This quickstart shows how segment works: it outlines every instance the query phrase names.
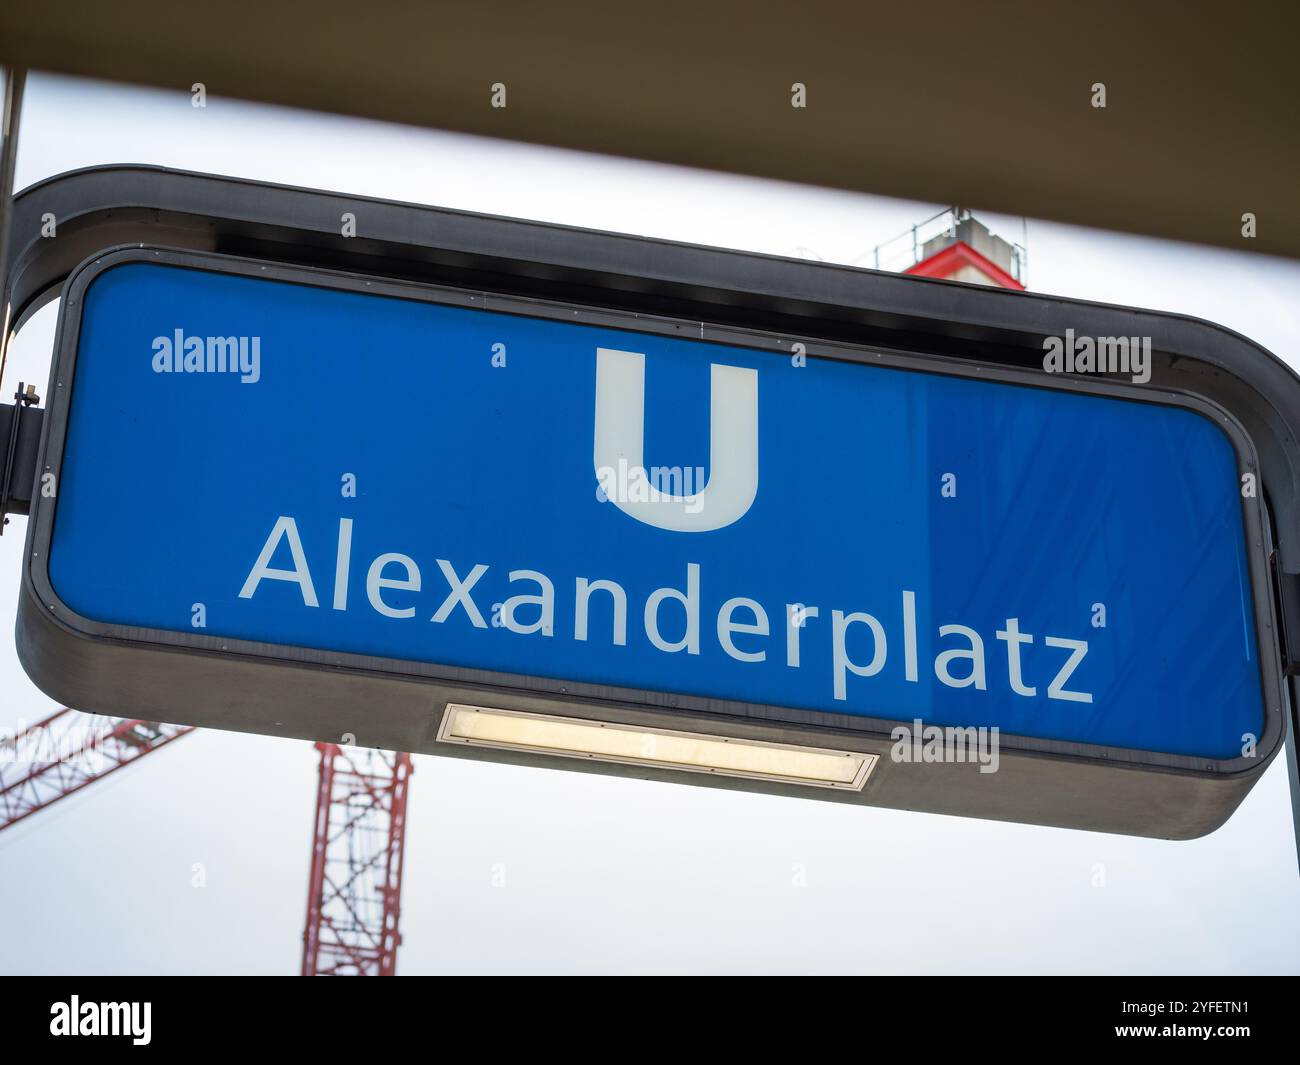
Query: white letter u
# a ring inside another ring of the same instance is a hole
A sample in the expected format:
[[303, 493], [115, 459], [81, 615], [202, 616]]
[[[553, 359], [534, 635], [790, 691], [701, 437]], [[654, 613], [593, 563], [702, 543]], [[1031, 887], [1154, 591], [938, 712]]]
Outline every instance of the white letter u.
[[[704, 532], [723, 528], [745, 516], [756, 496], [758, 484], [758, 389], [757, 370], [711, 363], [709, 476], [704, 487], [691, 496], [656, 493], [654, 498], [629, 500], [612, 493], [609, 498], [621, 511], [646, 524], [671, 531]], [[621, 459], [625, 469], [638, 470], [644, 476], [645, 355], [639, 353], [598, 347], [596, 379], [594, 465], [599, 480], [601, 470], [619, 469]]]

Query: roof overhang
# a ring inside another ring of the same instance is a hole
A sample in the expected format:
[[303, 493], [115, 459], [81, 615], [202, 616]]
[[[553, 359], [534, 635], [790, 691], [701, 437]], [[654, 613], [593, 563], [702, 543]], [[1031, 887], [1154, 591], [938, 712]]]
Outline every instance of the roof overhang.
[[[10, 64], [184, 90], [201, 81], [211, 94], [942, 203], [952, 203], [1149, 235], [1293, 256], [1300, 255], [1300, 201], [1295, 194], [1300, 152], [1293, 105], [1300, 96], [1300, 70], [1292, 56], [1300, 8], [1263, 2], [1166, 8], [1026, 5], [997, 19], [980, 7], [955, 4], [938, 16], [929, 5], [850, 5], [822, 0], [796, 5], [759, 0], [741, 11], [668, 1], [653, 11], [589, 1], [553, 7], [507, 0], [489, 5], [374, 3], [366, 5], [320, 0], [309, 8], [227, 0], [216, 18], [210, 8], [143, 0], [129, 8], [72, 0], [60, 5], [13, 3], [0, 8], [0, 59]], [[807, 107], [790, 106], [794, 83], [806, 85]], [[492, 86], [507, 86], [506, 107], [491, 106]], [[1257, 237], [1241, 233], [1246, 212], [1257, 218]], [[1106, 108], [1092, 106], [1096, 83], [1106, 85]]]

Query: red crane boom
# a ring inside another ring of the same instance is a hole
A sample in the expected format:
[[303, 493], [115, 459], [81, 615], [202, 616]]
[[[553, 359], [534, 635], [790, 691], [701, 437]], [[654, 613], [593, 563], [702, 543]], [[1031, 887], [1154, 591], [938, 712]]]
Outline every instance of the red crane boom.
[[[317, 743], [321, 756], [302, 968], [303, 975], [394, 975], [400, 938], [399, 925], [408, 782], [412, 770], [411, 755]], [[0, 734], [0, 832], [193, 731], [193, 727], [134, 719], [99, 717], [64, 708], [13, 735]]]
[[0, 740], [0, 831], [11, 826], [62, 798], [76, 792], [193, 731], [192, 727], [134, 719], [122, 719], [89, 715], [65, 708], [33, 725]]

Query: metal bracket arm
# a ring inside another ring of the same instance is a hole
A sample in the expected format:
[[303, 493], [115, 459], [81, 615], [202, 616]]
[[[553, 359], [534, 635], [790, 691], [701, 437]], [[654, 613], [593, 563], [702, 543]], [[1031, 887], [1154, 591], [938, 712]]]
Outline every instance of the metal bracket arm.
[[45, 411], [33, 406], [40, 401], [34, 386], [24, 386], [21, 382], [13, 404], [0, 404], [0, 517], [0, 536], [8, 522], [8, 514], [28, 514], [35, 487], [39, 447]]

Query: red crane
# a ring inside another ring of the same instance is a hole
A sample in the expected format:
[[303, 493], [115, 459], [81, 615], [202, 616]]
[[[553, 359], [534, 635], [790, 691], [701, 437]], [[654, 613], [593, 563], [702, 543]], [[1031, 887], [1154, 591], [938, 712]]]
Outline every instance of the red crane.
[[329, 743], [316, 743], [321, 757], [302, 967], [302, 975], [394, 975], [400, 935], [398, 930], [408, 787], [412, 766], [410, 754], [344, 747]]
[[[394, 975], [399, 935], [400, 904], [408, 786], [412, 765], [410, 755], [317, 742], [321, 756], [302, 965], [302, 975]], [[88, 715], [64, 709], [0, 742], [0, 831], [196, 730], [190, 726]]]
[[194, 730], [188, 727], [134, 719], [128, 720], [87, 715], [68, 709], [64, 709], [0, 742], [0, 831], [101, 779]]

